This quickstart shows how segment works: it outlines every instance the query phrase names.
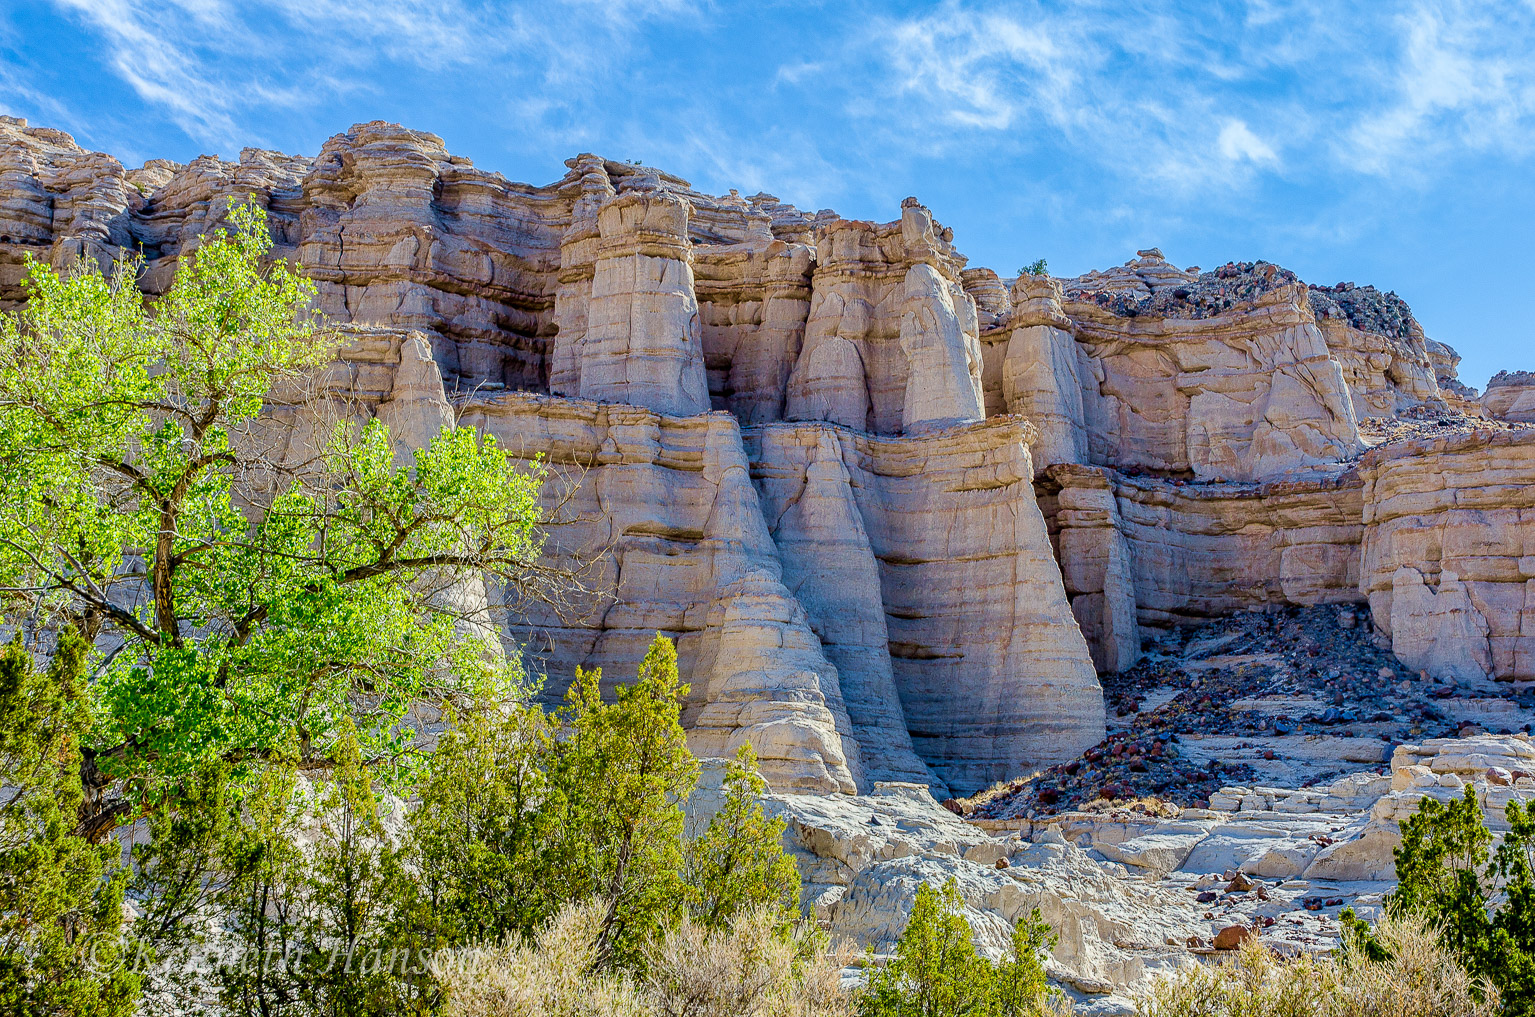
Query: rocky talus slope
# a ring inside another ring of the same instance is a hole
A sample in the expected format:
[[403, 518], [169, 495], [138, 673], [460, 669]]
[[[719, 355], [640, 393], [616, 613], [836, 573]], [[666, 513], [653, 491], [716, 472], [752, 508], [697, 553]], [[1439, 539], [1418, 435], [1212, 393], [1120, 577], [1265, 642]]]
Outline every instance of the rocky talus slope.
[[[325, 383], [412, 446], [455, 419], [494, 433], [513, 456], [550, 462], [548, 562], [581, 569], [582, 585], [561, 605], [513, 603], [507, 590], [454, 591], [489, 612], [485, 634], [547, 678], [543, 693], [557, 699], [578, 666], [629, 676], [656, 630], [675, 637], [691, 696], [683, 718], [697, 753], [719, 757], [750, 740], [793, 828], [817, 902], [833, 928], [888, 940], [912, 880], [960, 870], [982, 932], [1034, 900], [1063, 925], [1060, 970], [1081, 988], [1121, 988], [1206, 946], [1212, 921], [1179, 881], [1223, 872], [1317, 881], [1385, 877], [1397, 805], [1425, 774], [1386, 764], [1397, 744], [1420, 744], [1432, 777], [1482, 778], [1440, 758], [1522, 760], [1528, 745], [1510, 735], [1484, 754], [1424, 740], [1474, 724], [1493, 732], [1527, 728], [1535, 659], [1535, 439], [1529, 374], [1499, 374], [1482, 396], [1456, 378], [1456, 352], [1427, 336], [1399, 296], [1356, 284], [1312, 285], [1265, 261], [1180, 269], [1151, 248], [1118, 267], [1066, 280], [970, 266], [947, 229], [914, 198], [883, 224], [802, 211], [768, 194], [711, 196], [658, 169], [581, 154], [548, 186], [517, 184], [447, 152], [440, 137], [382, 122], [354, 125], [307, 158], [257, 150], [129, 169], [55, 131], [0, 117], [0, 308], [18, 305], [28, 257], [62, 268], [140, 255], [139, 285], [152, 297], [234, 197], [265, 206], [276, 249], [318, 282], [320, 306], [352, 339]], [[972, 823], [936, 808], [923, 784], [939, 799], [997, 788], [970, 803]], [[1123, 820], [1077, 807], [1161, 797]], [[272, 422], [316, 426], [274, 393]], [[976, 822], [1034, 838], [997, 840]]]

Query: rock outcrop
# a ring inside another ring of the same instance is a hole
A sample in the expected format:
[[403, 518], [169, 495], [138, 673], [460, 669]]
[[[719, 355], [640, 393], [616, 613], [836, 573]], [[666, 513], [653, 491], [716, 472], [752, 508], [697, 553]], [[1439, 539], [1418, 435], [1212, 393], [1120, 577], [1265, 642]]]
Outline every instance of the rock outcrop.
[[[1357, 421], [1342, 369], [1317, 325], [1303, 287], [1296, 282], [1258, 289], [1249, 301], [1218, 309], [1185, 303], [1158, 306], [1157, 294], [1186, 292], [1184, 286], [1158, 278], [1169, 267], [1158, 257], [1146, 256], [1131, 264], [1135, 275], [1153, 295], [1147, 308], [1094, 298], [1125, 291], [1102, 289], [1103, 280], [1068, 280], [1064, 310], [1075, 323], [1079, 350], [1087, 359], [1083, 405], [1090, 460], [1095, 464], [1187, 475], [1201, 480], [1252, 481], [1344, 459], [1359, 450]], [[1277, 266], [1263, 266], [1265, 280], [1278, 274]]]
[[[857, 651], [875, 659], [858, 684], [871, 691], [883, 688], [888, 666], [917, 750], [944, 782], [955, 788], [976, 788], [1009, 775], [1010, 760], [1059, 761], [1087, 730], [1102, 730], [1102, 698], [1088, 653], [1067, 601], [1032, 485], [1027, 423], [1003, 417], [912, 438], [865, 435], [828, 424], [782, 423], [750, 429], [748, 447], [767, 518], [788, 570], [810, 582], [807, 604], [818, 632], [846, 632], [831, 640], [833, 654]], [[856, 508], [868, 550], [832, 538], [819, 514], [838, 502], [838, 514]], [[859, 597], [857, 579], [874, 560], [884, 618], [856, 621]], [[806, 497], [827, 499], [807, 507]]]
[[1535, 680], [1535, 431], [1471, 431], [1445, 438], [1410, 440], [1371, 451], [1359, 467], [1364, 481], [1365, 525], [1361, 587], [1368, 596], [1376, 625], [1391, 638], [1393, 650], [1407, 665], [1440, 676]]
[[[333, 398], [318, 410], [281, 391], [245, 439], [297, 456], [339, 415], [387, 422], [402, 460], [451, 422], [481, 427], [515, 458], [548, 462], [546, 563], [577, 575], [562, 598], [524, 604], [512, 590], [458, 587], [443, 592], [495, 651], [520, 655], [556, 701], [578, 668], [601, 667], [606, 685], [629, 679], [656, 631], [675, 637], [689, 695], [682, 718], [695, 753], [716, 758], [753, 743], [806, 880], [807, 901], [834, 931], [887, 950], [901, 932], [915, 885], [956, 876], [982, 948], [1000, 953], [1011, 921], [1038, 905], [1060, 934], [1050, 973], [1079, 992], [1122, 992], [1247, 934], [1285, 950], [1330, 946], [1337, 903], [1378, 906], [1401, 820], [1419, 800], [1473, 785], [1496, 824], [1510, 796], [1534, 793], [1535, 752], [1518, 736], [1422, 741], [1473, 720], [1528, 726], [1530, 713], [1489, 680], [1535, 681], [1535, 428], [1535, 375], [1500, 373], [1482, 397], [1457, 379], [1455, 351], [1427, 336], [1402, 299], [1366, 285], [1315, 286], [1266, 261], [1181, 270], [1152, 248], [1121, 266], [1069, 279], [970, 267], [948, 231], [913, 197], [885, 224], [802, 211], [768, 194], [711, 196], [656, 168], [580, 154], [546, 187], [515, 183], [449, 153], [438, 136], [381, 122], [355, 125], [308, 158], [257, 150], [129, 169], [55, 131], [0, 117], [0, 309], [18, 306], [27, 257], [61, 268], [141, 256], [140, 287], [152, 299], [237, 199], [265, 208], [275, 250], [318, 283], [320, 304], [349, 342], [317, 384]], [[1369, 671], [1319, 667], [1320, 644], [1295, 623], [1291, 647], [1241, 653], [1214, 637], [1170, 664], [1168, 630], [1244, 611], [1295, 612], [1333, 614]], [[1181, 779], [1210, 806], [1159, 817], [1113, 805], [1146, 774]], [[933, 801], [1013, 778], [1014, 807], [969, 824]], [[1390, 710], [1351, 710], [1342, 690], [1389, 680]], [[1240, 677], [1264, 672], [1271, 688], [1248, 701], [1233, 697]], [[1190, 721], [1183, 741], [1148, 720], [1162, 709]], [[1191, 684], [1138, 690], [1123, 684], [1175, 671]], [[1055, 785], [1026, 798], [1022, 776], [1044, 767]], [[1102, 806], [1066, 808], [1063, 776]], [[1294, 781], [1248, 780], [1270, 764]], [[1373, 772], [1400, 737], [1391, 773]], [[1107, 719], [1100, 672], [1119, 709]], [[1244, 733], [1210, 730], [1241, 717]]]
[[1519, 371], [1515, 372], [1500, 372], [1489, 381], [1487, 389], [1481, 400], [1480, 407], [1487, 416], [1506, 421], [1535, 424], [1535, 372]]
[[[624, 678], [655, 630], [675, 634], [693, 694], [686, 718], [698, 751], [715, 753], [751, 739], [779, 789], [846, 790], [898, 778], [961, 791], [1072, 756], [1103, 735], [1102, 703], [1093, 675], [1131, 666], [1146, 632], [1248, 608], [1364, 601], [1400, 653], [1433, 673], [1529, 677], [1534, 653], [1522, 433], [1509, 423], [1460, 437], [1462, 412], [1521, 420], [1525, 376], [1498, 379], [1481, 401], [1455, 378], [1455, 351], [1428, 338], [1401, 298], [1364, 285], [1309, 286], [1275, 264], [1235, 261], [1210, 272], [1175, 267], [1153, 248], [1120, 267], [1063, 280], [970, 267], [948, 231], [913, 197], [885, 224], [804, 212], [767, 194], [713, 196], [655, 168], [580, 154], [546, 187], [514, 183], [448, 153], [438, 136], [376, 121], [333, 136], [314, 159], [246, 149], [235, 163], [206, 155], [184, 166], [157, 160], [133, 171], [53, 130], [0, 120], [0, 303], [15, 305], [26, 254], [59, 266], [141, 253], [145, 293], [162, 293], [200, 235], [221, 225], [228, 201], [250, 195], [266, 209], [276, 249], [319, 283], [319, 307], [358, 337], [331, 380], [414, 444], [451, 418], [487, 427], [517, 456], [544, 454], [562, 471], [550, 562], [587, 565], [587, 594], [561, 612], [519, 605], [504, 612], [504, 645], [548, 672], [551, 697], [578, 665]], [[1364, 457], [1365, 439], [1404, 432], [1428, 441]], [[1432, 491], [1409, 479], [1433, 463]]]

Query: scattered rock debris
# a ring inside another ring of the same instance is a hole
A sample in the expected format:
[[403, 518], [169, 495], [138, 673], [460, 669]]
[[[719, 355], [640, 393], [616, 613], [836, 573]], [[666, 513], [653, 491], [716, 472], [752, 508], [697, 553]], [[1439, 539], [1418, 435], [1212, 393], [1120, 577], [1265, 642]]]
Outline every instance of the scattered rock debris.
[[[1347, 749], [1331, 769], [1325, 751], [1301, 783], [1306, 787], [1334, 778], [1349, 763], [1371, 763], [1383, 774], [1392, 744], [1480, 732], [1449, 701], [1483, 695], [1510, 709], [1493, 715], [1528, 730], [1523, 711], [1535, 709], [1535, 688], [1504, 685], [1475, 690], [1410, 671], [1377, 641], [1366, 605], [1322, 605], [1234, 615], [1196, 627], [1169, 630], [1147, 641], [1145, 657], [1131, 669], [1102, 677], [1110, 728], [1108, 737], [1075, 759], [989, 789], [950, 806], [968, 817], [983, 819], [1030, 818], [1083, 809], [1121, 809], [1156, 816], [1159, 808], [1208, 808], [1210, 795], [1224, 786], [1251, 783], [1263, 764], [1283, 765], [1299, 743], [1321, 736]], [[1221, 746], [1215, 759], [1200, 743], [1206, 740]], [[1505, 726], [1489, 728], [1495, 733], [1511, 733]]]

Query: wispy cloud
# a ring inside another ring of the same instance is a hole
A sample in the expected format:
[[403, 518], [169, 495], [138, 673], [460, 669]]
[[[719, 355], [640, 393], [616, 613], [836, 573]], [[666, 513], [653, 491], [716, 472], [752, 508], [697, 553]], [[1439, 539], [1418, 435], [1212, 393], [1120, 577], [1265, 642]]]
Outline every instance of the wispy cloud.
[[1341, 140], [1340, 154], [1364, 171], [1386, 176], [1405, 166], [1419, 172], [1425, 162], [1459, 150], [1498, 151], [1521, 156], [1535, 150], [1535, 49], [1531, 48], [1530, 30], [1535, 27], [1535, 8], [1500, 10], [1497, 4], [1423, 3], [1394, 19], [1394, 44], [1390, 66], [1377, 68], [1384, 100], [1362, 114]]
[[1441, 157], [1469, 149], [1526, 155], [1535, 144], [1535, 20], [1529, 0], [1439, 1], [1402, 5], [1263, 0], [1193, 11], [1173, 5], [1077, 0], [1064, 4], [1027, 1], [999, 5], [946, 0], [932, 9], [903, 17], [875, 19], [848, 45], [850, 55], [866, 54], [870, 69], [846, 104], [851, 112], [895, 125], [889, 136], [925, 150], [985, 143], [1015, 149], [1061, 144], [1111, 172], [1140, 175], [1157, 188], [1200, 193], [1211, 186], [1240, 190], [1258, 173], [1286, 176], [1324, 168], [1409, 178], [1430, 153]]
[[329, 97], [393, 84], [383, 72], [387, 64], [405, 65], [427, 75], [455, 74], [468, 85], [524, 80], [522, 109], [530, 116], [545, 117], [567, 106], [627, 52], [646, 19], [674, 17], [688, 9], [692, 0], [553, 0], [535, 5], [499, 3], [494, 0], [220, 0], [52, 0], [95, 33], [113, 70], [143, 101], [163, 111], [193, 139], [226, 149], [264, 141], [259, 123], [284, 109], [311, 108]]

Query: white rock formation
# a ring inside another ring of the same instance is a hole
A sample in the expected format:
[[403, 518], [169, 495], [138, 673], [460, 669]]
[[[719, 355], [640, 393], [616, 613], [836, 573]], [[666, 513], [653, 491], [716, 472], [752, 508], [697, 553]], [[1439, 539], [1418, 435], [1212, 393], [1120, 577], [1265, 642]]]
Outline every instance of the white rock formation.
[[1361, 587], [1369, 598], [1375, 624], [1391, 637], [1394, 651], [1410, 665], [1444, 677], [1491, 676], [1506, 680], [1535, 680], [1535, 430], [1489, 431], [1468, 432], [1436, 440], [1405, 441], [1371, 451], [1363, 460], [1365, 523]]
[[683, 197], [663, 191], [628, 191], [602, 206], [598, 216], [600, 237], [584, 340], [576, 353], [578, 377], [577, 392], [582, 398], [633, 404], [676, 416], [703, 413], [709, 409], [698, 307], [694, 289], [687, 237], [689, 206]]
[[903, 288], [905, 306], [899, 340], [907, 358], [907, 382], [902, 414], [902, 431], [906, 433], [980, 420], [984, 417], [981, 389], [981, 355], [977, 334], [976, 313], [973, 301], [958, 285], [947, 282], [929, 263], [913, 265], [907, 272]]

